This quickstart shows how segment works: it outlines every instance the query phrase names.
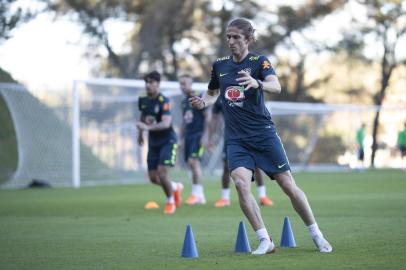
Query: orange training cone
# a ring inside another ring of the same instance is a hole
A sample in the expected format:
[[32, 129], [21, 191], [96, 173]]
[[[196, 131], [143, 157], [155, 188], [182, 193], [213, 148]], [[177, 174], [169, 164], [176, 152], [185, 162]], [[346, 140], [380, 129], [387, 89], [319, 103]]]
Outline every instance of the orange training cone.
[[147, 209], [158, 209], [159, 207], [158, 203], [154, 201], [149, 201], [145, 204], [144, 208]]

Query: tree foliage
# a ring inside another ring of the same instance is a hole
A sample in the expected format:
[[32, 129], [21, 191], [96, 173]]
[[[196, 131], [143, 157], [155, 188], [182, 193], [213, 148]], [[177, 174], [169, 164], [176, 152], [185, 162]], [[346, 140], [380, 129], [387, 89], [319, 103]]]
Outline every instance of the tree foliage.
[[19, 26], [33, 18], [35, 14], [29, 10], [24, 9], [20, 7], [15, 7], [17, 0], [0, 0], [0, 43], [12, 37], [12, 31]]
[[[301, 47], [296, 45], [292, 35], [300, 34], [316, 20], [332, 12], [343, 4], [344, 0], [332, 0], [324, 2], [315, 1], [302, 5], [295, 9], [287, 6], [280, 7], [276, 12], [267, 10], [256, 1], [221, 1], [220, 6], [214, 7], [212, 1], [206, 0], [175, 0], [171, 1], [159, 0], [118, 1], [112, 0], [87, 0], [83, 1], [71, 0], [62, 1], [58, 0], [48, 7], [61, 15], [68, 15], [83, 26], [84, 33], [93, 38], [94, 44], [101, 44], [108, 53], [107, 63], [104, 67], [105, 75], [118, 76], [130, 78], [139, 77], [142, 65], [161, 70], [168, 79], [174, 79], [182, 72], [187, 72], [204, 80], [208, 77], [209, 67], [216, 56], [221, 56], [229, 53], [225, 39], [225, 25], [233, 17], [246, 17], [266, 26], [267, 33], [259, 33], [259, 41], [255, 49], [262, 53], [273, 54], [277, 46], [289, 46], [294, 50], [299, 53], [301, 61], [289, 67], [296, 78], [295, 88], [287, 92], [290, 100], [311, 100], [304, 93], [306, 88], [324, 82], [327, 78], [321, 78], [319, 82], [314, 82], [304, 85], [305, 64], [308, 53], [301, 51]], [[111, 42], [105, 27], [106, 22], [112, 18], [134, 23], [133, 30], [128, 38], [131, 49], [125, 53], [116, 52], [111, 46]], [[319, 44], [312, 44], [315, 52], [324, 46]], [[291, 80], [292, 76], [281, 79]]]

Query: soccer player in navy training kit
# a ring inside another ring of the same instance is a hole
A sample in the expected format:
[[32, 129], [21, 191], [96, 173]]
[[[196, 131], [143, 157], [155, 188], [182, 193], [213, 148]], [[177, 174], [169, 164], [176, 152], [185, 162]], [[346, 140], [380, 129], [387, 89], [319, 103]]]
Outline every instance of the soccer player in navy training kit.
[[332, 247], [324, 237], [317, 224], [311, 208], [304, 193], [296, 184], [291, 173], [287, 157], [270, 115], [264, 103], [264, 91], [271, 93], [280, 93], [281, 89], [278, 79], [268, 59], [264, 56], [254, 54], [249, 52], [248, 47], [254, 40], [254, 29], [249, 21], [242, 18], [231, 20], [226, 29], [227, 42], [232, 55], [220, 58], [213, 63], [211, 79], [207, 90], [202, 98], [195, 96], [189, 100], [194, 107], [201, 109], [213, 104], [219, 95], [223, 103], [228, 166], [238, 194], [241, 208], [254, 230], [259, 241], [259, 247], [251, 254], [256, 255], [271, 253], [275, 250], [275, 245], [268, 233], [263, 221], [259, 207], [250, 190], [250, 186], [254, 171], [257, 166], [278, 183], [281, 188], [289, 197], [294, 208], [308, 228], [310, 235], [320, 252], [332, 252]]
[[192, 191], [190, 196], [186, 200], [186, 204], [191, 205], [202, 204], [206, 203], [202, 181], [202, 174], [200, 160], [204, 152], [204, 147], [207, 141], [207, 124], [209, 117], [207, 110], [199, 110], [191, 106], [188, 100], [191, 96], [196, 95], [192, 88], [193, 78], [189, 75], [186, 74], [179, 77], [179, 81], [180, 87], [184, 95], [184, 98], [181, 103], [183, 119], [181, 131], [181, 137], [184, 141], [184, 157], [192, 173]]
[[152, 183], [161, 186], [167, 198], [164, 210], [164, 214], [173, 214], [181, 202], [181, 192], [183, 188], [183, 184], [170, 181], [168, 177], [168, 168], [175, 165], [177, 149], [177, 138], [172, 126], [171, 107], [169, 99], [160, 93], [159, 87], [161, 76], [157, 71], [153, 71], [144, 76], [147, 94], [139, 97], [138, 106], [141, 113], [140, 120], [136, 125], [140, 131], [138, 138], [139, 145], [144, 145], [142, 131], [149, 131], [148, 144], [148, 153], [147, 157], [148, 171], [149, 178]]
[[[225, 207], [230, 205], [230, 191], [229, 187], [230, 183], [230, 177], [229, 172], [226, 155], [226, 145], [224, 142], [223, 159], [222, 190], [220, 199], [216, 201], [214, 206], [217, 208]], [[259, 203], [263, 206], [272, 206], [273, 202], [266, 194], [266, 187], [264, 183], [262, 173], [260, 169], [256, 168], [254, 173], [255, 179], [257, 186], [257, 191], [259, 199]], [[220, 116], [223, 112], [221, 99], [218, 98], [214, 104], [212, 108], [211, 127], [212, 132], [218, 128], [220, 120]]]

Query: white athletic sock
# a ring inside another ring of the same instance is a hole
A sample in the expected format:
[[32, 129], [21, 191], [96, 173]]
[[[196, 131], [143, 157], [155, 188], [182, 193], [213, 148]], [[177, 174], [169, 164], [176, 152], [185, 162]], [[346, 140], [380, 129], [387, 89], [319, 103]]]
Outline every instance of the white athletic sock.
[[173, 181], [171, 181], [172, 190], [175, 191], [177, 190], [177, 183]]
[[222, 191], [222, 198], [226, 200], [230, 200], [230, 189], [228, 188], [223, 188]]
[[308, 226], [307, 226], [309, 231], [309, 235], [310, 234], [312, 238], [316, 238], [314, 237], [319, 236], [323, 237], [323, 235], [318, 226], [317, 223], [313, 223], [315, 224], [312, 224]]
[[266, 186], [264, 185], [260, 186], [257, 186], [257, 191], [259, 199], [260, 198], [264, 198], [266, 195]]
[[168, 197], [167, 198], [166, 202], [169, 203], [175, 203], [173, 194], [172, 196]]
[[258, 229], [255, 233], [256, 233], [256, 236], [259, 242], [262, 239], [268, 239], [269, 241], [269, 235], [266, 229], [267, 228], [260, 228], [262, 229]]
[[192, 184], [192, 190], [191, 194], [195, 196], [199, 196], [198, 191], [199, 188], [197, 187], [200, 185]]
[[197, 188], [197, 196], [202, 198], [205, 197], [204, 194], [204, 190], [203, 185], [199, 184], [198, 184], [196, 188]]

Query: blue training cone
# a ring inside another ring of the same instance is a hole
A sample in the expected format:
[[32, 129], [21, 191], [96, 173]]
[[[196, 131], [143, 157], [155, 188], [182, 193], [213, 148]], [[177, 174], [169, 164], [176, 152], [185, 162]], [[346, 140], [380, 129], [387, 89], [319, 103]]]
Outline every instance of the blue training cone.
[[251, 252], [251, 249], [249, 241], [247, 235], [244, 223], [242, 222], [244, 221], [240, 221], [238, 231], [235, 247], [235, 252]]
[[288, 217], [285, 217], [284, 222], [282, 234], [280, 243], [280, 247], [289, 247], [291, 248], [296, 247], [296, 243], [295, 240]]
[[186, 230], [186, 232], [183, 245], [181, 256], [187, 258], [198, 258], [198, 253], [197, 249], [196, 244], [192, 230], [192, 228], [190, 224], [188, 224]]

